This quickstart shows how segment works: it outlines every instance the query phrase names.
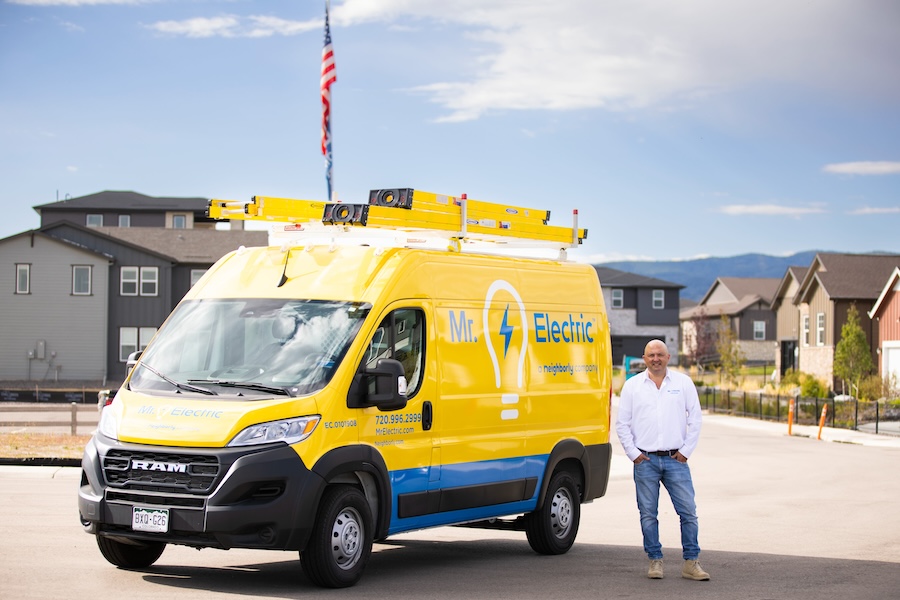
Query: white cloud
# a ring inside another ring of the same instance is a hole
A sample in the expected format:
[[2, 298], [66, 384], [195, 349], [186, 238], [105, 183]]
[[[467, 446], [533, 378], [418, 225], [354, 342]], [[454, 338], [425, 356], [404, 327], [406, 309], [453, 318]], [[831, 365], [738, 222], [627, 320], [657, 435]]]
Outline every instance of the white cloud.
[[20, 5], [33, 6], [66, 6], [71, 7], [86, 6], [109, 5], [132, 5], [145, 4], [155, 0], [6, 0], [7, 3]]
[[67, 166], [66, 169], [68, 172], [73, 173], [77, 172], [78, 171], [78, 167], [74, 166]]
[[472, 65], [474, 74], [466, 80], [429, 82], [415, 88], [446, 110], [439, 121], [467, 121], [493, 110], [538, 109], [561, 110], [589, 108], [621, 109], [682, 107], [723, 90], [736, 89], [760, 83], [806, 86], [845, 93], [870, 93], [872, 98], [900, 99], [900, 83], [892, 57], [900, 53], [900, 37], [892, 30], [900, 18], [900, 5], [872, 0], [819, 0], [813, 5], [775, 0], [682, 0], [675, 2], [636, 0], [621, 2], [590, 0], [522, 0], [512, 3], [505, 0], [348, 0], [333, 9], [334, 23], [341, 25], [412, 20], [464, 26], [467, 39], [486, 50]]
[[865, 207], [851, 211], [850, 214], [855, 215], [872, 215], [895, 214], [900, 214], [900, 207]]
[[882, 161], [863, 161], [859, 162], [854, 162], [827, 164], [822, 170], [827, 173], [851, 175], [877, 175], [900, 174], [900, 162]]
[[826, 212], [822, 207], [793, 207], [770, 204], [755, 204], [753, 205], [729, 205], [719, 208], [720, 212], [730, 216], [765, 216], [798, 217], [811, 214], [820, 214]]
[[[413, 74], [423, 82], [412, 89], [442, 108], [437, 121], [454, 122], [472, 120], [492, 111], [516, 110], [631, 109], [681, 109], [715, 94], [766, 84], [810, 88], [818, 92], [849, 95], [879, 102], [900, 102], [900, 77], [896, 76], [895, 56], [900, 55], [900, 36], [895, 35], [895, 24], [900, 21], [900, 3], [877, 0], [818, 0], [813, 4], [775, 0], [627, 0], [517, 0], [347, 0], [332, 7], [333, 28], [378, 24], [389, 30], [413, 28], [443, 36], [459, 37], [460, 57], [470, 60], [469, 76], [457, 80], [429, 81], [429, 71]], [[197, 38], [293, 35], [322, 28], [322, 19], [293, 21], [274, 16], [224, 16], [157, 22], [148, 27], [161, 33]], [[428, 57], [429, 47], [422, 45], [408, 50], [436, 62], [441, 56]], [[105, 0], [67, 0], [71, 2], [100, 2]]]
[[160, 21], [147, 27], [161, 33], [192, 38], [225, 37], [237, 37], [237, 32], [240, 22], [236, 16], [224, 16], [209, 18], [196, 18], [180, 21]]
[[271, 16], [253, 16], [243, 17], [236, 15], [227, 15], [216, 17], [201, 17], [178, 21], [161, 21], [151, 24], [148, 28], [163, 34], [196, 38], [222, 37], [227, 38], [248, 38], [269, 37], [275, 35], [295, 35], [312, 30], [320, 30], [324, 25], [324, 20], [300, 21], [293, 21]]

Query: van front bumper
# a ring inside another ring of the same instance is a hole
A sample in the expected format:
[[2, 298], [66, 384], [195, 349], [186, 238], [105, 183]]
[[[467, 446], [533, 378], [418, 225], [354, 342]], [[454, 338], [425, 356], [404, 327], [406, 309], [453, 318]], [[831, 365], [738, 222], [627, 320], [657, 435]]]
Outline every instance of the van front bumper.
[[[311, 472], [292, 448], [282, 443], [252, 448], [178, 448], [121, 443], [96, 434], [86, 448], [82, 461], [82, 475], [78, 500], [81, 522], [89, 533], [129, 540], [154, 541], [200, 547], [303, 550], [309, 537], [324, 484], [322, 478]], [[168, 510], [168, 531], [161, 533], [133, 530], [134, 507]]]

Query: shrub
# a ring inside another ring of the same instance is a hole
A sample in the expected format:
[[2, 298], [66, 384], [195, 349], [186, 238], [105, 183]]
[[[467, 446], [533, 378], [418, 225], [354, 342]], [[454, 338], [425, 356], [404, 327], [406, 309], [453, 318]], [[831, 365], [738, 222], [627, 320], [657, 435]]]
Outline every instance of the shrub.
[[801, 372], [791, 369], [789, 369], [784, 375], [781, 379], [781, 383], [782, 387], [796, 387], [800, 385], [802, 378], [803, 374]]
[[802, 397], [811, 397], [822, 398], [827, 396], [827, 386], [819, 380], [813, 376], [804, 374], [805, 376], [801, 378], [800, 388]]
[[858, 398], [861, 400], [875, 400], [890, 397], [892, 392], [890, 383], [885, 381], [879, 375], [871, 375], [863, 377], [859, 384], [858, 391]]

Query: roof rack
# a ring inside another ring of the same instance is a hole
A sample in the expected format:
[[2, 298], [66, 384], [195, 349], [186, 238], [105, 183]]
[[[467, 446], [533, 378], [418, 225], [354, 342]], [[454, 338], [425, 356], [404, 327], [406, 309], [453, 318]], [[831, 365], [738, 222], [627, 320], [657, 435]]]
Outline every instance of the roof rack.
[[273, 235], [280, 237], [288, 236], [295, 240], [307, 240], [311, 237], [328, 239], [335, 244], [338, 237], [353, 239], [380, 239], [390, 244], [434, 246], [434, 239], [449, 245], [448, 249], [459, 251], [474, 244], [488, 244], [503, 248], [550, 248], [559, 250], [564, 259], [566, 248], [578, 247], [587, 236], [587, 230], [577, 228], [577, 210], [573, 210], [573, 226], [569, 227], [549, 225], [550, 211], [534, 209], [468, 199], [465, 194], [458, 197], [436, 194], [408, 188], [391, 188], [370, 191], [368, 204], [357, 204], [256, 196], [249, 202], [213, 199], [209, 201], [208, 216], [215, 219], [265, 221], [284, 224], [273, 229]]

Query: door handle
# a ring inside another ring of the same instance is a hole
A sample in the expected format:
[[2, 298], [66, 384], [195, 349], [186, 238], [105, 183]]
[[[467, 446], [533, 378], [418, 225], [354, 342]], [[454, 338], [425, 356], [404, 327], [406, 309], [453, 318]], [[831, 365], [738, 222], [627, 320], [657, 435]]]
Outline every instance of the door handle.
[[424, 401], [422, 408], [422, 427], [425, 432], [431, 429], [433, 421], [433, 409], [431, 401]]

